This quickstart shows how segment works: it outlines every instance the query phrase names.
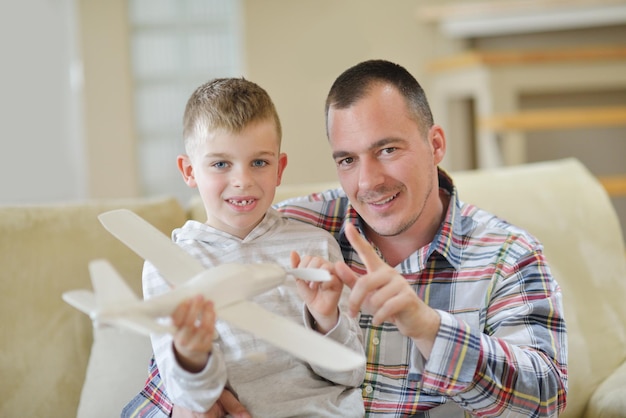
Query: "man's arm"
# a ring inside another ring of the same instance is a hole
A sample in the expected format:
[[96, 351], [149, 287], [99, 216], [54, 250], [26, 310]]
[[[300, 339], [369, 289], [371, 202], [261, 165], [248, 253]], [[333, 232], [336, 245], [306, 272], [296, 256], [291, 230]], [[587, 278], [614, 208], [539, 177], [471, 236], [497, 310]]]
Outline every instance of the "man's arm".
[[447, 312], [434, 310], [421, 301], [399, 273], [382, 261], [371, 246], [361, 237], [352, 225], [346, 225], [346, 235], [368, 272], [359, 278], [343, 263], [337, 263], [336, 270], [341, 280], [353, 290], [350, 299], [350, 311], [354, 316], [360, 309], [373, 316], [373, 323], [393, 322], [402, 334], [411, 338], [426, 361], [421, 383], [422, 391], [448, 397], [477, 416], [493, 416], [507, 411], [532, 416], [556, 416], [565, 406], [567, 386], [567, 346], [560, 291], [551, 276], [540, 251], [530, 253], [515, 264], [494, 289], [488, 310], [485, 331], [462, 321]]
[[530, 417], [556, 416], [565, 408], [567, 389], [567, 342], [562, 312], [561, 294], [548, 269], [542, 253], [534, 250], [523, 257], [507, 272], [502, 272], [491, 294], [491, 299], [487, 310], [484, 329], [459, 319], [446, 312], [440, 312], [442, 320], [439, 334], [436, 340], [430, 360], [426, 363], [422, 384], [423, 389], [447, 395], [477, 416], [493, 416], [508, 412], [518, 412]]

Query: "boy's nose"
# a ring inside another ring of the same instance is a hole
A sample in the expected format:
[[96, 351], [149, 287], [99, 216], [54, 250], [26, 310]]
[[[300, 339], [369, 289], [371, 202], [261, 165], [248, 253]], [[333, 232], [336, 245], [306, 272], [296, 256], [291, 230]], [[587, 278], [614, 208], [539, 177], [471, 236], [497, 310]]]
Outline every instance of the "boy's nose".
[[244, 188], [252, 184], [253, 180], [253, 176], [250, 170], [242, 169], [236, 170], [231, 179], [231, 184], [236, 187]]

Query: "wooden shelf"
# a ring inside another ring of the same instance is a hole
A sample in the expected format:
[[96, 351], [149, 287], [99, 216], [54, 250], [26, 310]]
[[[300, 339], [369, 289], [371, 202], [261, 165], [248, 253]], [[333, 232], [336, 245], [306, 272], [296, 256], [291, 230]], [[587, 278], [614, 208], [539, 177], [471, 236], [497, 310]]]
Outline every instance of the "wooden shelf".
[[626, 175], [616, 175], [612, 176], [599, 176], [598, 179], [603, 186], [606, 190], [609, 195], [613, 197], [622, 196], [626, 196]]
[[608, 45], [604, 46], [598, 46], [562, 49], [544, 49], [505, 51], [466, 51], [455, 55], [434, 60], [427, 65], [427, 71], [432, 72], [441, 72], [477, 66], [529, 65], [547, 63], [556, 63], [581, 62], [608, 60], [626, 60], [626, 45]]
[[601, 127], [626, 125], [626, 106], [612, 106], [608, 107], [578, 108], [566, 108], [520, 111], [514, 114], [494, 115], [478, 119], [478, 128], [495, 132], [518, 131], [529, 131], [578, 128], [583, 127]]

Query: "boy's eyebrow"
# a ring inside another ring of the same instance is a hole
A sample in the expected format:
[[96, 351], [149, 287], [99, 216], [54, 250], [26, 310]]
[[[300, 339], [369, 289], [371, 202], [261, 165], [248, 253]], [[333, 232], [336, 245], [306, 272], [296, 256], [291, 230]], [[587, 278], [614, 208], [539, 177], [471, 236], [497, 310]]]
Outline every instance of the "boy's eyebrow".
[[[383, 148], [392, 144], [401, 143], [406, 143], [407, 141], [401, 138], [389, 137], [391, 138], [384, 138], [377, 141], [371, 144], [367, 149], [369, 151], [375, 150], [381, 148]], [[341, 158], [352, 155], [353, 153], [347, 151], [343, 151], [339, 150], [340, 151], [334, 151], [332, 155], [333, 159]]]
[[[223, 152], [210, 152], [206, 154], [205, 153], [204, 158], [221, 158], [225, 159], [232, 158], [232, 154], [227, 153]], [[277, 154], [276, 152], [270, 151], [259, 151], [258, 153], [254, 154], [254, 157], [272, 156], [276, 156]]]

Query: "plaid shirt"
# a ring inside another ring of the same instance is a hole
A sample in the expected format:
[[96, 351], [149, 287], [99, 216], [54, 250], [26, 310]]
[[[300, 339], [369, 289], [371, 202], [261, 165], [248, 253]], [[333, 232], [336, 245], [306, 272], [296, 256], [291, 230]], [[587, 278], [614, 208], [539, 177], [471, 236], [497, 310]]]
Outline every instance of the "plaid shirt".
[[[551, 274], [543, 253], [542, 245], [530, 234], [474, 206], [460, 201], [451, 179], [440, 169], [439, 176], [440, 187], [451, 196], [445, 219], [430, 245], [419, 249], [395, 267], [406, 279], [419, 297], [441, 315], [441, 325], [428, 362], [423, 358], [410, 339], [402, 335], [393, 324], [371, 325], [371, 315], [361, 315], [360, 324], [364, 332], [367, 355], [367, 373], [362, 389], [367, 417], [393, 417], [416, 416], [430, 417], [497, 416], [501, 415], [527, 417], [557, 416], [565, 407], [567, 384], [567, 342], [560, 289]], [[331, 190], [302, 198], [292, 199], [279, 205], [278, 209], [286, 215], [328, 230], [340, 243], [345, 261], [356, 273], [365, 274], [366, 270], [344, 235], [344, 225], [349, 222], [361, 229], [361, 220], [342, 190]]]
[[[474, 206], [461, 202], [450, 178], [441, 170], [439, 174], [440, 187], [451, 196], [445, 219], [431, 244], [416, 251], [396, 267], [423, 300], [441, 315], [441, 324], [430, 358], [426, 362], [409, 338], [402, 336], [393, 324], [371, 325], [371, 316], [361, 315], [360, 322], [364, 332], [367, 355], [367, 369], [362, 391], [367, 417], [463, 417], [468, 415], [536, 417], [555, 416], [564, 409], [567, 389], [567, 342], [560, 290], [550, 272], [540, 243], [528, 233]], [[344, 225], [349, 222], [361, 229], [361, 221], [341, 189], [324, 192], [283, 202], [278, 209], [286, 215], [328, 230], [340, 243], [345, 261], [358, 274], [366, 270], [344, 236]], [[158, 375], [146, 387], [158, 387]], [[153, 403], [163, 402], [164, 396], [152, 396]]]

